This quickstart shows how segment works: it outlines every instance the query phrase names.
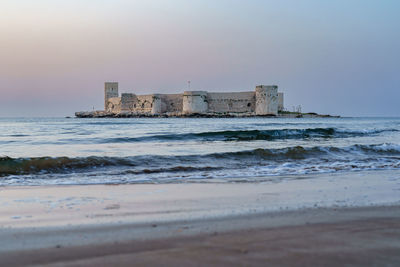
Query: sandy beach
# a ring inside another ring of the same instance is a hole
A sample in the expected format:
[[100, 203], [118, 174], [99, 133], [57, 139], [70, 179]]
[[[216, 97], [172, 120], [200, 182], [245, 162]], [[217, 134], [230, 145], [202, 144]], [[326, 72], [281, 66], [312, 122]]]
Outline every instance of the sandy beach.
[[324, 265], [333, 266], [345, 264], [356, 265], [394, 266], [400, 263], [400, 202], [399, 185], [396, 180], [391, 180], [396, 171], [389, 172], [319, 175], [311, 179], [298, 179], [294, 181], [247, 183], [211, 183], [63, 186], [4, 187], [0, 189], [1, 204], [0, 209], [0, 261], [2, 266], [46, 265], [57, 266], [105, 266], [113, 264], [122, 266], [141, 265], [263, 265], [268, 264], [294, 266]]
[[[250, 265], [255, 266], [308, 266], [312, 265], [323, 266], [336, 266], [340, 265], [357, 266], [398, 266], [400, 262], [400, 206], [390, 207], [356, 208], [344, 209], [315, 209], [292, 212], [282, 212], [249, 216], [239, 216], [215, 220], [184, 221], [171, 223], [137, 225], [133, 224], [57, 229], [33, 229], [6, 237], [2, 233], [2, 243], [18, 238], [20, 243], [32, 243], [21, 250], [14, 249], [0, 254], [1, 266], [23, 266], [27, 265], [48, 266], [145, 266], [200, 266], [204, 265], [219, 266], [231, 265], [236, 266]], [[47, 247], [39, 249], [35, 248], [35, 243], [40, 247], [44, 240]], [[85, 244], [80, 246], [80, 241]]]

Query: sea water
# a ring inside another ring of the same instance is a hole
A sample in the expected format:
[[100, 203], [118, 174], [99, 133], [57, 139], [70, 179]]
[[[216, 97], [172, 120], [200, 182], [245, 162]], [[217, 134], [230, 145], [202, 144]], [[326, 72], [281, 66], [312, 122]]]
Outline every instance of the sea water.
[[286, 178], [298, 179], [322, 173], [377, 172], [384, 170], [400, 170], [400, 118], [250, 118], [103, 118], [88, 119], [68, 118], [0, 118], [0, 185], [106, 184], [141, 183], [229, 182], [275, 181]]

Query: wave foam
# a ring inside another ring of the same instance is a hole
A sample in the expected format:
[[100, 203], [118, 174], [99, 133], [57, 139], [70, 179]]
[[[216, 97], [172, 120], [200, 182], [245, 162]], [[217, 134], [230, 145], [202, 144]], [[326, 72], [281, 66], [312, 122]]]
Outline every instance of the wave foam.
[[108, 169], [123, 168], [130, 168], [130, 174], [174, 172], [213, 171], [224, 169], [247, 168], [253, 166], [281, 164], [294, 162], [301, 165], [313, 163], [317, 165], [322, 162], [331, 165], [337, 162], [344, 162], [350, 166], [354, 162], [358, 161], [360, 164], [364, 162], [375, 162], [380, 163], [381, 160], [388, 159], [399, 162], [400, 152], [400, 145], [392, 144], [378, 144], [374, 145], [355, 145], [348, 147], [306, 147], [298, 146], [286, 148], [274, 149], [258, 149], [235, 152], [218, 153], [202, 155], [170, 156], [158, 156], [156, 155], [128, 157], [83, 157], [79, 158], [57, 157], [21, 158], [0, 157], [0, 176], [55, 173], [63, 173], [95, 171], [101, 172]]

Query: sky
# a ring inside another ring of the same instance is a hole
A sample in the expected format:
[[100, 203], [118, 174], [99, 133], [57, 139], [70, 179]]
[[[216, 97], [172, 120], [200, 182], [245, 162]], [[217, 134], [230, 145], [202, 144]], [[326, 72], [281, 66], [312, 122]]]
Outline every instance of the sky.
[[400, 116], [400, 1], [394, 0], [181, 0], [34, 0], [1, 0], [0, 8], [0, 117], [21, 116], [71, 116], [75, 111], [103, 109], [104, 81], [119, 81], [120, 92], [129, 92], [139, 94], [162, 93], [180, 93], [187, 89], [187, 80], [191, 81], [191, 90], [222, 91], [250, 91], [260, 84], [276, 84], [285, 95], [285, 107], [289, 110], [301, 104], [302, 111], [347, 116]]

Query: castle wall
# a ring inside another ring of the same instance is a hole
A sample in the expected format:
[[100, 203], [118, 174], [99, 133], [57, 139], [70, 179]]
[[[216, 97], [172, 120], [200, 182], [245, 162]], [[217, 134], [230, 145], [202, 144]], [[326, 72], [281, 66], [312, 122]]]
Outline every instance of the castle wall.
[[163, 94], [141, 95], [137, 95], [129, 93], [122, 93], [121, 96], [121, 112], [147, 113], [158, 114], [169, 112], [178, 113], [182, 113], [183, 103], [183, 94]]
[[107, 102], [107, 106], [106, 111], [112, 113], [120, 113], [121, 111], [121, 98], [119, 97], [111, 97], [113, 98], [108, 98]]
[[121, 111], [124, 112], [131, 112], [133, 111], [133, 107], [134, 105], [137, 101], [137, 97], [135, 94], [129, 93], [122, 93], [121, 96]]
[[[153, 109], [153, 107], [154, 95], [145, 95], [125, 94], [125, 93], [120, 96], [122, 97], [112, 98], [108, 99], [108, 107], [107, 111], [110, 112], [117, 113], [116, 109], [119, 108], [118, 112], [123, 112], [146, 113], [151, 113]], [[114, 106], [114, 110], [111, 111], [109, 107]], [[119, 102], [119, 106], [117, 106], [117, 98]]]
[[183, 109], [183, 94], [163, 94], [165, 95], [161, 95], [162, 101], [162, 112], [164, 113], [168, 112], [177, 113], [181, 113]]
[[137, 96], [137, 100], [134, 104], [132, 111], [134, 112], [143, 113], [150, 113], [152, 112], [153, 104], [153, 98], [154, 98], [153, 94], [149, 95], [139, 95]]
[[254, 112], [255, 106], [255, 91], [251, 92], [226, 93], [208, 93], [207, 96], [208, 108], [208, 112], [213, 113], [219, 113], [230, 112], [232, 113], [237, 112], [239, 113]]

